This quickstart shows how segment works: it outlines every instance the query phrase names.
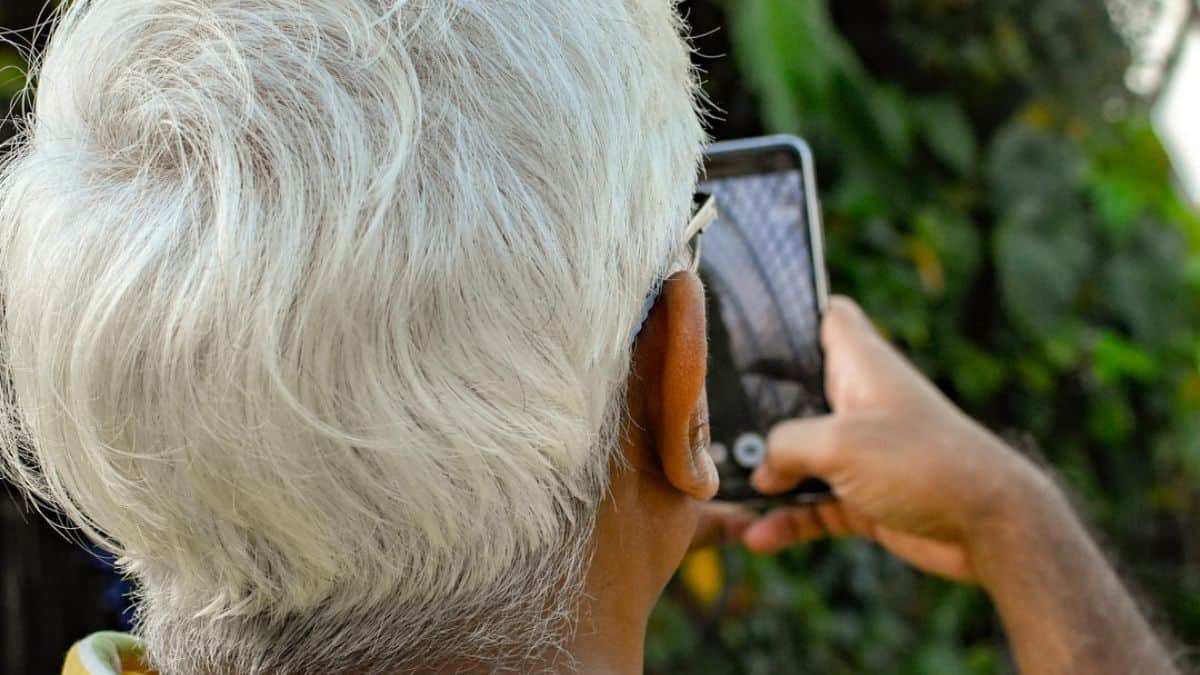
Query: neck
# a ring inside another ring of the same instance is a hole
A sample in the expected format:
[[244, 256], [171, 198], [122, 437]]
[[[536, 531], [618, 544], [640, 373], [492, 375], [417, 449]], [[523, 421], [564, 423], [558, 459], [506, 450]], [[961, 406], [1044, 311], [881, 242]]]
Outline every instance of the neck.
[[636, 565], [630, 565], [629, 575], [622, 577], [613, 574], [610, 567], [602, 574], [589, 574], [586, 596], [582, 603], [577, 630], [570, 649], [577, 660], [582, 673], [595, 673], [601, 675], [632, 675], [643, 673], [643, 653], [645, 632], [650, 611], [657, 596], [645, 582], [645, 577], [637, 574]]
[[[578, 660], [581, 672], [608, 675], [633, 675], [642, 673], [645, 633], [650, 613], [683, 555], [690, 537], [689, 525], [694, 526], [690, 500], [681, 500], [657, 481], [648, 479], [636, 470], [616, 471], [607, 496], [598, 514], [595, 533], [596, 550], [588, 573], [576, 634], [569, 650]], [[688, 537], [679, 537], [682, 531], [688, 531]]]

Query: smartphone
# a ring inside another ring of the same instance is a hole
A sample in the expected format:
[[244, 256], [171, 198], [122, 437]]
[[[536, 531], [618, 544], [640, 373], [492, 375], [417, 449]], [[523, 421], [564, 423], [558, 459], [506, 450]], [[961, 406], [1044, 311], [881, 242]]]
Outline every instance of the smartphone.
[[[707, 385], [710, 420], [710, 453], [721, 475], [718, 499], [741, 502], [767, 502], [768, 498], [754, 490], [748, 478], [766, 457], [766, 432], [779, 421], [829, 412], [824, 390], [824, 359], [820, 342], [820, 327], [828, 296], [821, 217], [811, 150], [803, 140], [794, 136], [773, 136], [716, 143], [706, 151], [706, 171], [699, 190], [715, 196], [720, 217], [705, 230], [699, 273], [706, 287], [709, 345]], [[792, 503], [821, 501], [831, 497], [830, 486], [813, 478], [781, 497]]]

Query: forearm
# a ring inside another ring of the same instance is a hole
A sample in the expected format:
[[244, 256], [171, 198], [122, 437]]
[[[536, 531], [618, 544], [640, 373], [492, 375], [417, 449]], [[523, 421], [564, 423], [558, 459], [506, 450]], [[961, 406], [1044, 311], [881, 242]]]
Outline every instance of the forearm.
[[1023, 506], [989, 526], [987, 534], [971, 544], [971, 555], [982, 583], [988, 591], [1002, 617], [1021, 672], [1027, 675], [1162, 673], [1179, 672], [1133, 600], [1065, 500], [1056, 490], [1044, 486], [1032, 489]]

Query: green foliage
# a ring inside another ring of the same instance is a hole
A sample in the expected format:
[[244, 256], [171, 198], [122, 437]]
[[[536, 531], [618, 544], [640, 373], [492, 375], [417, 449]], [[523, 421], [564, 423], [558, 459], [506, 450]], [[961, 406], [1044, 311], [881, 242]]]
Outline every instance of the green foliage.
[[25, 88], [27, 67], [23, 58], [10, 47], [0, 49], [0, 99], [11, 99], [20, 93]]
[[[857, 298], [918, 365], [973, 415], [1055, 467], [1115, 550], [1185, 643], [1200, 639], [1200, 573], [1193, 571], [1200, 538], [1186, 526], [1200, 515], [1200, 217], [1176, 196], [1166, 157], [1150, 126], [1144, 103], [1131, 99], [1120, 85], [1128, 57], [1099, 4], [1062, 0], [1000, 0], [983, 4], [936, 0], [867, 0], [850, 4], [815, 0], [726, 0], [722, 3], [737, 64], [769, 131], [801, 134], [815, 146], [824, 205], [833, 289]], [[698, 603], [685, 582], [675, 582], [651, 621], [646, 667], [654, 673], [1012, 673], [1000, 626], [982, 592], [922, 577], [864, 542], [818, 544], [766, 559], [726, 549], [722, 597], [711, 607]]]

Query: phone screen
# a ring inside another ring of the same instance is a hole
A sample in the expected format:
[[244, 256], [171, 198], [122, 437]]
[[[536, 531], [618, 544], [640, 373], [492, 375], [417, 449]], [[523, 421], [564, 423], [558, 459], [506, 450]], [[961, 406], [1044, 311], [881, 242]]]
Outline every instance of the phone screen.
[[[761, 498], [749, 485], [749, 475], [765, 456], [765, 435], [776, 422], [828, 412], [824, 389], [824, 361], [820, 343], [820, 322], [824, 306], [824, 268], [821, 254], [819, 213], [813, 188], [811, 161], [801, 141], [762, 139], [724, 149], [719, 145], [710, 150], [708, 174], [700, 189], [715, 196], [720, 216], [704, 233], [700, 270], [707, 294], [710, 354], [708, 385], [711, 433], [710, 450], [721, 474], [720, 498], [743, 501]], [[794, 495], [827, 498], [829, 488], [817, 480], [800, 486]]]

